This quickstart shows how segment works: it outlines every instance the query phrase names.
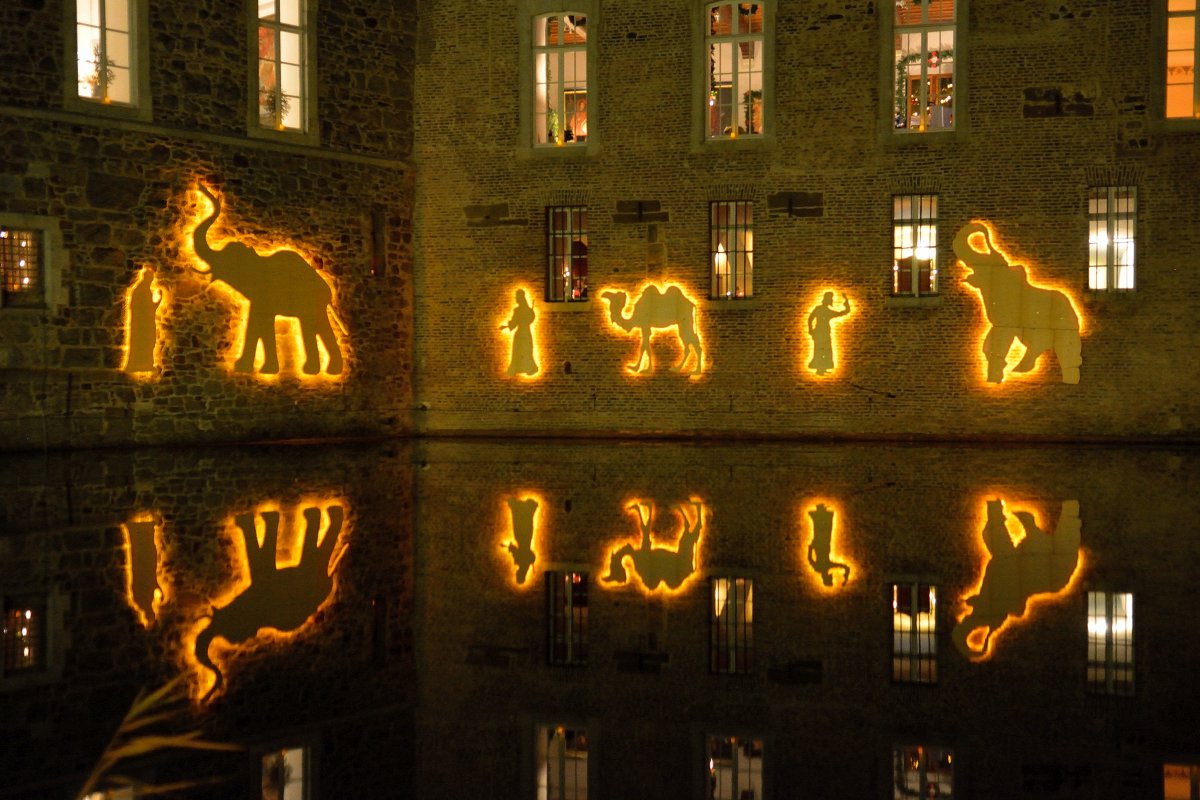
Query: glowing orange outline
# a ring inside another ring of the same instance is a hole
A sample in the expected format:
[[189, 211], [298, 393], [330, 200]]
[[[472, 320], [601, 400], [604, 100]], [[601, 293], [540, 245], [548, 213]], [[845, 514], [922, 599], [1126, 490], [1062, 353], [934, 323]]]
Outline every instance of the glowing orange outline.
[[[1020, 342], [1014, 342], [1005, 358], [1004, 382], [991, 382], [986, 379], [988, 366], [984, 345], [988, 333], [992, 326], [987, 317], [985, 303], [980, 289], [966, 282], [965, 277], [961, 283], [979, 297], [979, 307], [982, 320], [973, 357], [982, 359], [984, 378], [979, 382], [989, 389], [999, 388], [1014, 380], [1023, 382], [1035, 378], [1043, 379], [1043, 373], [1052, 368], [1049, 363], [1053, 360], [1055, 367], [1061, 371], [1056, 351], [1053, 359], [1039, 357], [1035, 369], [1022, 373], [1012, 372], [1011, 367], [1019, 362], [1024, 353], [1024, 349], [1019, 349]], [[1082, 341], [1086, 334], [1086, 317], [1081, 313], [1079, 303], [1073, 292], [1058, 284], [1035, 282], [1029, 275], [1028, 262], [1014, 258], [1008, 250], [998, 244], [996, 231], [990, 222], [980, 219], [971, 219], [968, 224], [978, 224], [987, 229], [992, 249], [1012, 267], [1020, 266], [1024, 268], [1027, 281], [1032, 287], [1060, 292], [1069, 302], [1079, 323], [1079, 335]], [[975, 249], [971, 242], [981, 235], [977, 231], [967, 238], [968, 246]], [[956, 264], [963, 269], [974, 271], [971, 267], [956, 257]]]
[[[978, 651], [986, 640], [988, 648], [982, 652], [966, 656], [973, 662], [989, 661], [995, 651], [998, 638], [1016, 622], [1032, 619], [1041, 606], [1056, 604], [1075, 591], [1083, 573], [1085, 562], [1085, 549], [1081, 546], [1079, 550], [1075, 569], [1062, 588], [1056, 592], [1032, 594], [1027, 598], [1024, 614], [1019, 617], [1008, 615], [1001, 624], [992, 630], [990, 636], [976, 628], [969, 632], [966, 641], [973, 651]], [[990, 491], [981, 495], [976, 504], [978, 508], [975, 531], [982, 531], [987, 524], [987, 501], [1000, 500], [1005, 503], [1005, 528], [1015, 546], [1026, 537], [1022, 529], [1012, 527], [1015, 518], [1008, 511], [1018, 509], [1004, 499], [1014, 493]], [[976, 554], [982, 565], [975, 583], [963, 591], [957, 600], [961, 610], [955, 617], [955, 625], [960, 624], [972, 610], [966, 600], [979, 595], [991, 557], [980, 535], [972, 536]], [[1042, 511], [1028, 504], [1022, 504], [1018, 510], [1027, 511], [1034, 517], [1036, 526], [1046, 531]]]
[[[623, 545], [630, 544], [641, 546], [641, 530], [633, 537], [626, 537], [616, 541], [604, 549], [605, 554], [597, 574], [601, 578], [595, 583], [607, 589], [614, 590], [633, 585], [643, 594], [649, 596], [661, 595], [674, 596], [686, 592], [699, 577], [702, 571], [702, 547], [705, 537], [705, 513], [709, 506], [697, 496], [690, 496], [687, 503], [698, 503], [701, 510], [696, 521], [700, 526], [695, 546], [692, 572], [684, 578], [679, 587], [672, 589], [664, 584], [652, 589], [646, 586], [640, 573], [635, 569], [628, 569], [626, 574], [635, 576], [636, 581], [627, 579], [624, 583], [617, 584], [604, 582], [602, 576], [607, 575], [612, 557]], [[632, 496], [622, 503], [623, 509], [629, 514], [631, 506], [637, 504], [650, 506], [657, 515], [658, 508], [657, 504]], [[684, 512], [684, 523], [675, 539], [676, 548], [686, 529], [688, 518]], [[651, 530], [650, 534], [651, 548], [657, 543], [664, 544]]]
[[[604, 293], [610, 291], [619, 292], [626, 295], [628, 301], [636, 293], [639, 299], [648, 287], [653, 286], [663, 293], [671, 286], [679, 289], [682, 294], [694, 307], [694, 325], [700, 353], [696, 356], [699, 363], [696, 371], [687, 375], [689, 380], [698, 380], [706, 375], [704, 361], [707, 348], [701, 322], [701, 305], [694, 294], [680, 283], [646, 280], [632, 293], [623, 288], [611, 286], [602, 287], [595, 296], [602, 299]], [[660, 328], [652, 328], [649, 339], [651, 351], [658, 336], [674, 331], [673, 335], [679, 344], [681, 355], [687, 351], [676, 325]], [[627, 331], [612, 319], [612, 312], [608, 302], [602, 300], [597, 305], [601, 311], [608, 326], [627, 338], [633, 335], [633, 330]], [[638, 372], [626, 367], [625, 373], [636, 378], [656, 374], [658, 369], [649, 369]]]
[[[287, 505], [293, 513], [284, 513], [284, 504], [279, 500], [266, 501], [254, 507], [255, 530], [261, 545], [264, 535], [258, 524], [264, 511], [277, 511], [281, 514], [276, 546], [276, 567], [288, 567], [299, 563], [299, 545], [303, 536], [302, 509], [313, 506], [321, 508], [321, 523], [324, 527], [327, 518], [325, 508], [339, 504], [346, 512], [339, 535], [342, 543], [335, 547], [330, 559], [332, 586], [328, 595], [305, 621], [295, 629], [285, 632], [272, 628], [261, 628], [253, 639], [233, 645], [219, 637], [212, 640], [209, 650], [209, 657], [223, 674], [228, 674], [228, 666], [241, 650], [262, 648], [289, 642], [312, 628], [315, 621], [339, 594], [339, 584], [337, 566], [348, 545], [345, 541], [352, 528], [349, 506], [343, 497], [306, 495]], [[205, 610], [224, 608], [251, 585], [248, 561], [241, 530], [236, 526], [235, 513], [226, 518], [222, 534], [231, 549], [237, 572], [231, 583], [204, 605]], [[190, 686], [190, 694], [194, 702], [202, 702], [215, 681], [207, 667], [199, 663], [195, 655], [196, 638], [209, 621], [207, 616], [200, 616], [186, 630], [181, 642], [184, 667], [195, 676]], [[323, 543], [327, 529], [320, 533], [317, 543]]]
[[[534, 576], [544, 570], [538, 564], [544, 564], [541, 548], [543, 511], [546, 507], [544, 496], [537, 490], [519, 490], [500, 495], [497, 529], [501, 531], [497, 542], [500, 553], [498, 557], [503, 565], [509, 583], [515, 588], [522, 591], [526, 590], [536, 583]], [[508, 544], [516, 538], [507, 501], [510, 497], [522, 500], [533, 499], [537, 504], [537, 508], [534, 512], [530, 547], [535, 557], [524, 582], [517, 583], [513, 560], [508, 550]]]
[[[146, 265], [139, 270], [135, 279], [127, 287], [123, 304], [124, 308], [123, 314], [125, 335], [122, 347], [122, 370], [134, 380], [143, 381], [155, 380], [161, 375], [164, 353], [166, 349], [167, 326], [158, 324], [158, 314], [165, 314], [170, 305], [170, 294], [159, 279], [157, 274], [151, 266]], [[147, 270], [154, 274], [151, 284], [152, 297], [155, 291], [158, 295], [158, 302], [154, 324], [156, 339], [153, 358], [154, 362], [154, 370], [130, 372], [127, 369], [129, 359], [130, 337], [132, 326], [132, 294]]]
[[[803, 532], [800, 554], [801, 571], [806, 577], [807, 581], [824, 594], [833, 594], [849, 585], [850, 580], [856, 580], [860, 567], [854, 560], [843, 554], [837, 545], [842, 536], [844, 512], [840, 502], [823, 495], [807, 498], [798, 504], [798, 514]], [[813, 538], [812, 521], [807, 513], [821, 503], [834, 512], [833, 526], [831, 534], [831, 545], [830, 560], [844, 563], [850, 568], [845, 585], [836, 581], [833, 586], [826, 586], [807, 559], [808, 547]]]
[[[808, 378], [821, 381], [837, 380], [843, 373], [839, 331], [843, 323], [858, 316], [861, 306], [856, 298], [850, 298], [848, 293], [825, 285], [812, 296], [814, 301], [804, 307], [801, 324], [803, 337], [807, 342], [802, 360], [799, 365], [801, 373]], [[830, 319], [831, 335], [831, 350], [834, 367], [823, 375], [818, 375], [809, 365], [813, 359], [815, 349], [813, 339], [808, 330], [808, 320], [813, 308], [822, 304], [824, 294], [828, 292], [834, 293], [835, 299], [840, 293], [851, 306], [851, 313]]]
[[[169, 574], [165, 568], [165, 541], [163, 537], [161, 516], [151, 512], [143, 512], [130, 518], [126, 523], [154, 523], [153, 537], [157, 555], [155, 571], [157, 588], [151, 609], [157, 619], [162, 608], [172, 597], [169, 582]], [[123, 549], [125, 553], [125, 596], [127, 603], [135, 613], [141, 625], [145, 628], [149, 628], [155, 623], [146, 617], [144, 611], [135, 601], [133, 587], [132, 549], [127, 524], [122, 522], [124, 537]]]
[[[257, 342], [253, 368], [250, 373], [238, 373], [234, 366], [238, 357], [232, 354], [245, 340], [249, 301], [240, 293], [223, 282], [207, 278], [205, 283], [237, 309], [231, 316], [227, 331], [231, 334], [233, 345], [221, 363], [226, 372], [233, 374], [247, 374], [264, 383], [273, 383], [286, 373], [304, 383], [340, 383], [348, 377], [354, 354], [347, 331], [342, 329], [342, 316], [339, 310], [337, 284], [329, 274], [315, 266], [315, 258], [288, 240], [277, 239], [265, 240], [257, 235], [235, 237], [222, 222], [227, 212], [223, 207], [221, 216], [208, 231], [214, 249], [219, 249], [230, 241], [237, 241], [250, 247], [261, 257], [267, 257], [284, 250], [295, 252], [331, 287], [331, 308], [336, 318], [331, 327], [343, 356], [343, 369], [337, 376], [326, 373], [323, 368], [314, 375], [308, 375], [299, 368], [299, 353], [304, 352], [303, 338], [300, 334], [299, 321], [293, 317], [276, 316], [274, 328], [280, 371], [274, 374], [264, 374], [259, 370], [265, 359], [264, 344]], [[191, 210], [181, 231], [182, 252], [197, 264], [207, 266], [195, 252], [192, 239], [196, 227], [213, 212], [214, 206], [194, 184], [188, 191], [188, 206]], [[327, 363], [329, 354], [323, 343], [318, 339], [317, 345], [322, 368]]]
[[[509, 298], [502, 306], [503, 310], [498, 319], [503, 344], [496, 361], [501, 364], [499, 375], [505, 379], [517, 379], [523, 382], [535, 382], [543, 379], [546, 374], [545, 354], [542, 348], [541, 337], [538, 331], [541, 315], [536, 305], [537, 295], [527, 283], [517, 283], [510, 286], [505, 296]], [[510, 363], [512, 348], [512, 341], [516, 333], [516, 329], [509, 330], [505, 327], [512, 314], [515, 295], [518, 290], [524, 291], [526, 297], [536, 316], [530, 327], [534, 363], [537, 365], [537, 372], [531, 375], [527, 374], [508, 375], [507, 370]]]

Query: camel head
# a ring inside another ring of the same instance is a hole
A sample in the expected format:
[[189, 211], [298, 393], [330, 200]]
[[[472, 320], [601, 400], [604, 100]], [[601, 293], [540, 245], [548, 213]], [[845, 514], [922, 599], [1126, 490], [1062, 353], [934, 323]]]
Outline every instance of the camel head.
[[616, 583], [623, 584], [627, 582], [628, 578], [623, 562], [624, 557], [627, 553], [629, 547], [625, 547], [613, 552], [610, 556], [609, 571], [608, 575], [602, 577], [602, 581], [606, 583]]
[[610, 320], [628, 331], [632, 327], [629, 323], [628, 319], [623, 316], [623, 312], [627, 301], [627, 295], [625, 292], [614, 290], [604, 292], [601, 296], [609, 305]]

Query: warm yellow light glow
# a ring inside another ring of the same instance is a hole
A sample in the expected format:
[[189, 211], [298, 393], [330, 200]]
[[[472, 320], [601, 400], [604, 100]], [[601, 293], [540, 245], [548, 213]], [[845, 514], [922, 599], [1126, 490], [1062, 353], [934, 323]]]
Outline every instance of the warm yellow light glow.
[[688, 502], [675, 505], [673, 515], [679, 519], [679, 531], [675, 535], [673, 549], [660, 542], [661, 534], [652, 533], [655, 515], [655, 504], [638, 498], [631, 498], [625, 502], [625, 510], [635, 519], [639, 534], [636, 538], [619, 540], [605, 548], [606, 555], [599, 572], [601, 586], [625, 585], [630, 583], [629, 572], [637, 579], [631, 583], [645, 594], [678, 594], [687, 590], [700, 574], [705, 505], [699, 498], [691, 497]]
[[678, 343], [680, 355], [672, 371], [681, 371], [690, 363], [692, 367], [688, 377], [694, 380], [702, 378], [704, 370], [704, 337], [699, 316], [699, 304], [692, 293], [678, 284], [645, 281], [631, 294], [623, 288], [609, 286], [601, 289], [598, 296], [604, 301], [599, 305], [611, 329], [628, 336], [636, 331], [640, 333], [641, 343], [634, 363], [628, 366], [628, 372], [634, 376], [655, 373], [653, 347], [661, 335], [672, 335]]
[[124, 317], [126, 334], [123, 349], [123, 369], [135, 379], [148, 380], [157, 377], [166, 347], [165, 326], [159, 325], [157, 316], [161, 308], [167, 305], [169, 297], [161, 282], [156, 280], [154, 270], [147, 265], [139, 271], [138, 276], [126, 292]]
[[500, 497], [497, 503], [498, 517], [496, 529], [501, 531], [495, 551], [502, 571], [515, 588], [527, 589], [537, 584], [536, 574], [542, 570], [534, 565], [544, 563], [541, 550], [542, 542], [542, 527], [546, 506], [544, 498], [539, 492], [527, 489]]
[[170, 600], [169, 581], [165, 568], [165, 549], [160, 518], [148, 513], [135, 516], [122, 526], [125, 539], [125, 570], [126, 600], [142, 625], [147, 628], [153, 625], [163, 604]]
[[[527, 283], [511, 284], [502, 294], [493, 331], [498, 328], [500, 332], [494, 358], [501, 376], [515, 378], [523, 382], [540, 381], [546, 374], [548, 353], [543, 346], [540, 319], [536, 302], [538, 295]], [[522, 319], [523, 310], [519, 310], [519, 296], [533, 312], [533, 320], [526, 325]], [[526, 368], [531, 365], [523, 363], [531, 360], [535, 371], [529, 372]], [[526, 347], [531, 348], [529, 353], [522, 350]]]
[[800, 571], [810, 585], [822, 593], [829, 594], [835, 592], [860, 575], [858, 564], [845, 555], [839, 548], [844, 527], [844, 517], [842, 509], [838, 502], [824, 495], [805, 499], [798, 505], [796, 514], [800, 522], [801, 533]]
[[[353, 358], [353, 352], [337, 306], [336, 284], [329, 275], [315, 266], [317, 260], [290, 241], [251, 234], [235, 233], [225, 226], [224, 218], [230, 213], [224, 208], [208, 233], [208, 239], [213, 249], [220, 250], [232, 243], [239, 243], [251, 248], [261, 260], [285, 251], [296, 253], [330, 287], [332, 297], [329, 307], [334, 319], [332, 330], [337, 346], [341, 350], [345, 365], [339, 373], [331, 374], [321, 368], [314, 374], [304, 373], [300, 368], [305, 350], [299, 318], [281, 315], [275, 316], [273, 325], [279, 364], [278, 373], [263, 373], [262, 368], [266, 358], [265, 347], [261, 341], [256, 344], [253, 368], [249, 374], [259, 380], [269, 383], [276, 381], [281, 375], [288, 374], [309, 385], [317, 383], [340, 383], [348, 375]], [[227, 336], [233, 344], [222, 363], [227, 372], [236, 372], [235, 364], [245, 338], [251, 302], [239, 291], [223, 281], [213, 280], [208, 276], [196, 275], [197, 279], [204, 281], [231, 308]], [[208, 268], [193, 247], [192, 236], [198, 225], [212, 214], [215, 205], [194, 186], [188, 193], [187, 211], [179, 234], [183, 254], [200, 269]], [[324, 342], [317, 338], [315, 345], [319, 351], [319, 363], [324, 366], [328, 364], [330, 355]]]
[[[857, 319], [862, 310], [857, 300], [849, 297], [842, 289], [831, 286], [823, 286], [810, 296], [808, 302], [802, 305], [801, 335], [805, 345], [799, 371], [804, 377], [825, 380], [835, 379], [846, 373], [843, 363], [844, 354], [840, 343], [844, 335], [843, 328], [848, 321]], [[829, 353], [823, 353], [825, 337], [822, 328], [827, 325]], [[850, 313], [844, 314], [839, 313], [842, 308], [849, 308]], [[827, 295], [833, 295], [831, 304], [826, 303]], [[833, 309], [832, 313], [823, 309]]]

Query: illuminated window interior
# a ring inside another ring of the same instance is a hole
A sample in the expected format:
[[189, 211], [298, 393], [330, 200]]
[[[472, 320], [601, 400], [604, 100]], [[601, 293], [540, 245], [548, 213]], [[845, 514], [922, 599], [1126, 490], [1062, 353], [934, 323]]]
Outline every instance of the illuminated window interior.
[[1197, 0], [1168, 0], [1167, 9], [1166, 76], [1166, 94], [1165, 117], [1170, 118], [1200, 118], [1200, 87], [1196, 80], [1197, 49], [1200, 42], [1200, 16], [1197, 12]]
[[709, 138], [733, 138], [744, 135], [761, 135], [763, 130], [764, 92], [764, 32], [763, 3], [716, 3], [708, 6], [708, 28], [706, 40], [709, 65], [707, 108], [707, 134]]
[[893, 633], [892, 660], [892, 678], [894, 682], [915, 683], [935, 683], [937, 679], [937, 612], [936, 587], [919, 583], [897, 583], [892, 585]]
[[1200, 800], [1200, 764], [1189, 764], [1169, 763], [1163, 765], [1163, 800]]
[[545, 145], [564, 145], [581, 144], [587, 142], [589, 99], [587, 77], [587, 44], [588, 28], [586, 16], [580, 13], [558, 13], [535, 18], [533, 35], [534, 55], [534, 143]]
[[710, 245], [711, 279], [710, 297], [714, 299], [734, 299], [751, 297], [753, 292], [753, 203], [749, 201], [721, 201], [710, 203]]
[[305, 0], [258, 0], [257, 39], [258, 111], [260, 127], [278, 130], [302, 131], [306, 129], [304, 109], [306, 100], [305, 73], [307, 68], [305, 56], [307, 29]]
[[763, 740], [754, 738], [708, 735], [707, 740], [707, 772], [709, 788], [708, 796], [714, 800], [758, 800], [763, 797]]
[[953, 752], [946, 748], [906, 745], [893, 747], [893, 800], [905, 800], [925, 797], [954, 798], [953, 763]]
[[746, 674], [752, 672], [754, 659], [753, 638], [753, 580], [748, 578], [726, 578], [712, 579], [712, 611], [710, 641], [710, 671], [719, 674]]
[[132, 74], [133, 60], [133, 22], [134, 0], [76, 0], [77, 93], [79, 97], [110, 103], [130, 104], [134, 102]]
[[548, 661], [554, 665], [582, 665], [586, 663], [587, 651], [588, 607], [588, 574], [576, 572], [546, 572], [546, 585], [549, 623], [548, 636]]
[[897, 132], [914, 133], [953, 129], [955, 113], [955, 61], [956, 17], [955, 0], [897, 0], [895, 7], [893, 46], [895, 78], [894, 95], [894, 127]]
[[308, 748], [304, 747], [276, 749], [264, 754], [261, 761], [261, 800], [307, 800]]
[[0, 306], [38, 306], [42, 304], [41, 231], [0, 227]]
[[584, 728], [547, 725], [540, 725], [537, 729], [536, 753], [537, 763], [537, 800], [586, 800], [588, 793], [588, 737]]
[[32, 596], [6, 597], [4, 601], [4, 616], [2, 636], [3, 657], [3, 669], [0, 673], [6, 676], [42, 670], [46, 665], [46, 601], [44, 597]]
[[1134, 186], [1111, 186], [1090, 188], [1088, 206], [1089, 232], [1089, 289], [1100, 291], [1131, 290], [1135, 288], [1135, 255], [1137, 192]]
[[1132, 695], [1134, 687], [1133, 595], [1128, 593], [1088, 592], [1088, 655], [1087, 684], [1090, 692], [1113, 695]]
[[546, 209], [546, 246], [548, 269], [546, 301], [567, 302], [587, 301], [588, 297], [588, 212], [585, 206], [554, 206]]
[[913, 194], [893, 196], [893, 294], [899, 296], [923, 296], [938, 293], [937, 227], [938, 197], [932, 194]]

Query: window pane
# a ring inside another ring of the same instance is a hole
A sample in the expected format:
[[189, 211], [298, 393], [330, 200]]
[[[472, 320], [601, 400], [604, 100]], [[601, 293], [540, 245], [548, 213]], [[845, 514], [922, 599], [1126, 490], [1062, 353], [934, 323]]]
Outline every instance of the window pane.
[[77, 22], [97, 27], [101, 25], [101, 12], [100, 10], [101, 0], [77, 0], [76, 6], [77, 12]]
[[280, 22], [285, 25], [292, 26], [300, 26], [301, 22], [301, 0], [279, 0], [279, 10]]
[[128, 0], [105, 0], [105, 28], [129, 33], [130, 27]]
[[762, 778], [763, 741], [757, 738], [717, 736], [709, 735], [707, 739], [706, 770], [709, 788], [708, 796], [717, 800], [737, 800], [762, 798]]
[[110, 68], [122, 67], [126, 69], [131, 66], [130, 59], [130, 39], [127, 33], [111, 31], [106, 32], [105, 40], [106, 44], [106, 57]]
[[37, 306], [42, 305], [41, 276], [41, 231], [0, 227], [0, 287], [2, 299], [0, 305]]

